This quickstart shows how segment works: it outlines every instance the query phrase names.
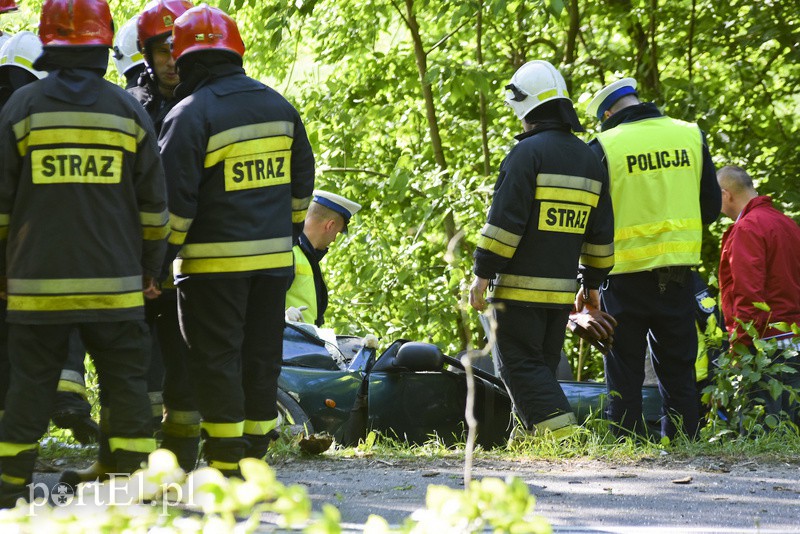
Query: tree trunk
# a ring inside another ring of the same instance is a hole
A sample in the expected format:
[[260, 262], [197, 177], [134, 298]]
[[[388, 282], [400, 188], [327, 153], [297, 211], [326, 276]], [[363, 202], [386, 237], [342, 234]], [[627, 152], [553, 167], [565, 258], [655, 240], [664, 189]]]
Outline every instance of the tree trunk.
[[[414, 10], [414, 0], [405, 0], [406, 11], [404, 19], [412, 38], [420, 83], [425, 104], [429, 133], [436, 163], [442, 171], [446, 171], [448, 167], [444, 154], [436, 112], [431, 84], [426, 82], [427, 68], [427, 56], [423, 45], [419, 27]], [[458, 331], [461, 349], [465, 349], [471, 336], [471, 330], [468, 323], [462, 319], [461, 313], [457, 313]], [[444, 218], [444, 227], [447, 243], [451, 242], [458, 232], [452, 213], [449, 209]], [[458, 302], [458, 293], [455, 298]]]
[[[479, 96], [479, 108], [481, 132], [481, 139], [483, 158], [483, 169], [484, 175], [488, 176], [491, 172], [490, 163], [490, 154], [488, 144], [488, 131], [486, 103], [486, 97], [485, 92], [481, 90]], [[483, 1], [481, 0], [479, 4], [477, 19], [477, 34], [476, 39], [477, 43], [476, 58], [480, 69], [484, 68], [482, 47], [483, 27]]]

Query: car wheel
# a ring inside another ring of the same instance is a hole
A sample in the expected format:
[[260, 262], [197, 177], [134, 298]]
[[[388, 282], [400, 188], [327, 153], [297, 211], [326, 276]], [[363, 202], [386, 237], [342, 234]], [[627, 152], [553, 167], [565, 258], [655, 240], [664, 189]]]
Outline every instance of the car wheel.
[[285, 391], [278, 389], [277, 396], [278, 420], [278, 428], [282, 431], [286, 431], [293, 435], [303, 433], [310, 435], [314, 433], [314, 429], [308, 416], [294, 398]]

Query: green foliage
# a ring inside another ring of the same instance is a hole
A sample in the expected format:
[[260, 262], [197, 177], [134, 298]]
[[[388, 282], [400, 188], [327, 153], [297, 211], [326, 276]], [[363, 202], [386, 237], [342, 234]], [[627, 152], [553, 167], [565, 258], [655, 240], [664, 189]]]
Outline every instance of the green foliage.
[[[731, 342], [732, 350], [720, 355], [712, 384], [703, 390], [713, 408], [709, 414], [709, 428], [713, 440], [729, 434], [754, 435], [783, 426], [796, 429], [789, 418], [767, 413], [764, 403], [787, 394], [791, 402], [798, 402], [800, 392], [785, 383], [782, 378], [796, 373], [797, 369], [787, 364], [785, 359], [797, 353], [793, 350], [779, 351], [774, 340], [761, 339], [752, 322], [746, 324], [739, 321], [744, 333], [752, 339], [752, 348], [734, 337]], [[755, 306], [769, 312], [769, 307], [757, 302]], [[782, 324], [784, 331], [792, 331], [790, 326]]]
[[382, 517], [371, 515], [365, 525], [365, 533], [375, 534], [394, 532], [419, 534], [447, 532], [483, 532], [487, 531], [525, 534], [548, 534], [552, 532], [552, 528], [542, 516], [532, 516], [536, 498], [530, 495], [527, 485], [521, 480], [514, 477], [503, 480], [488, 477], [478, 481], [473, 481], [465, 491], [455, 490], [445, 486], [429, 485], [426, 499], [426, 508], [412, 519], [408, 519], [400, 529], [392, 530]]
[[[262, 8], [243, 5], [236, 18], [264, 16], [256, 32], [244, 31], [251, 50], [245, 63], [251, 75], [276, 82], [301, 112], [308, 127], [319, 165], [318, 186], [351, 195], [364, 205], [347, 238], [334, 245], [323, 266], [331, 289], [328, 325], [343, 333], [373, 333], [388, 340], [398, 337], [431, 341], [452, 352], [480, 344], [481, 334], [475, 314], [460, 328], [460, 312], [471, 274], [471, 255], [491, 197], [494, 174], [520, 127], [502, 103], [502, 86], [522, 62], [537, 58], [551, 60], [563, 71], [581, 111], [595, 90], [619, 75], [639, 77], [641, 94], [675, 117], [696, 121], [704, 128], [717, 164], [741, 163], [755, 176], [761, 192], [772, 194], [794, 216], [800, 189], [796, 185], [800, 161], [789, 140], [797, 135], [798, 54], [794, 41], [799, 16], [787, 6], [763, 7], [761, 3], [736, 1], [722, 5], [706, 0], [656, 3], [641, 1], [580, 3], [580, 13], [571, 13], [572, 3], [559, 1], [523, 2], [507, 0], [425, 2], [380, 0], [358, 3], [323, 0]], [[716, 224], [705, 236], [703, 252], [706, 272], [715, 272], [722, 224]], [[601, 377], [599, 358], [587, 358], [583, 377]], [[485, 122], [490, 173], [485, 175], [480, 123]], [[422, 41], [424, 66], [415, 54], [414, 37]], [[425, 86], [432, 92], [433, 118], [425, 100]], [[586, 118], [587, 127], [596, 128], [593, 119]], [[570, 16], [577, 16], [577, 26], [569, 23]]]
[[[476, 314], [460, 314], [471, 275], [471, 256], [490, 201], [496, 170], [521, 128], [502, 102], [502, 88], [518, 66], [531, 59], [548, 59], [563, 71], [580, 113], [598, 88], [621, 75], [637, 77], [642, 98], [654, 101], [670, 115], [699, 123], [704, 129], [717, 165], [732, 163], [744, 166], [754, 177], [760, 192], [775, 196], [776, 204], [796, 218], [800, 213], [800, 157], [794, 147], [800, 119], [800, 56], [796, 39], [800, 14], [787, 2], [684, 0], [657, 2], [643, 0], [568, 2], [561, 0], [371, 1], [303, 0], [282, 3], [247, 0], [211, 0], [236, 18], [247, 47], [245, 69], [288, 96], [305, 120], [318, 163], [318, 186], [352, 196], [364, 205], [348, 237], [335, 244], [323, 267], [332, 292], [327, 324], [341, 333], [374, 333], [388, 341], [398, 337], [435, 342], [451, 353], [482, 343]], [[30, 0], [17, 14], [3, 15], [4, 29], [12, 32], [36, 26], [41, 0]], [[704, 235], [703, 269], [715, 273], [723, 222], [718, 222]], [[111, 3], [117, 27], [143, 7], [141, 1], [119, 0]], [[598, 359], [587, 359], [583, 377], [601, 376]], [[584, 114], [586, 126], [593, 131], [599, 126]], [[112, 66], [108, 78], [120, 81]], [[577, 350], [569, 340], [568, 353]]]
[[[79, 532], [101, 531], [160, 532], [254, 532], [261, 526], [262, 514], [268, 513], [271, 521], [284, 531], [298, 529], [315, 534], [337, 534], [342, 532], [340, 512], [333, 505], [325, 504], [321, 513], [312, 513], [310, 500], [304, 488], [298, 485], [286, 486], [277, 481], [274, 471], [264, 461], [248, 458], [240, 461], [242, 479], [225, 477], [215, 469], [203, 467], [186, 475], [180, 468], [174, 455], [167, 450], [158, 450], [150, 455], [147, 466], [129, 477], [115, 477], [105, 483], [90, 483], [80, 486], [67, 504], [52, 507], [41, 503], [32, 505], [22, 502], [11, 510], [0, 510], [0, 527], [18, 532], [62, 531]], [[472, 482], [466, 492], [441, 486], [429, 486], [425, 508], [419, 518], [409, 519], [397, 532], [421, 533], [442, 531], [457, 527], [460, 532], [479, 532], [490, 526], [498, 532], [548, 533], [552, 531], [546, 520], [532, 514], [535, 501], [524, 482], [513, 477], [505, 481], [487, 477], [479, 482]], [[371, 516], [365, 527], [365, 532], [390, 532], [388, 522], [377, 516]]]

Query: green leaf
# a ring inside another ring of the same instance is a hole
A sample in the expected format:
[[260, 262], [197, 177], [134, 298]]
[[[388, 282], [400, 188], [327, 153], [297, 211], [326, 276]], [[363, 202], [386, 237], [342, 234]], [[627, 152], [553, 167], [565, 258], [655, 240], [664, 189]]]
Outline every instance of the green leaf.
[[564, 9], [564, 4], [563, 0], [548, 0], [548, 10], [554, 17], [559, 17]]
[[706, 297], [701, 300], [701, 306], [702, 306], [706, 308], [715, 308], [716, 306], [716, 301], [714, 298], [710, 297]]
[[778, 399], [781, 395], [784, 389], [783, 384], [777, 380], [773, 379], [770, 379], [768, 385], [770, 397], [774, 400]]
[[763, 302], [755, 302], [754, 301], [753, 306], [760, 310], [768, 312], [772, 310], [771, 309], [767, 303]]

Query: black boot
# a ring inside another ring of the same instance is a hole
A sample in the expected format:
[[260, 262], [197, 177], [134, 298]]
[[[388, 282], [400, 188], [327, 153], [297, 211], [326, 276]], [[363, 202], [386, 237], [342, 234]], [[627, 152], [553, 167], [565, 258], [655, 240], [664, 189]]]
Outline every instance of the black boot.
[[23, 451], [12, 457], [4, 457], [0, 463], [2, 464], [2, 475], [0, 475], [0, 508], [14, 508], [19, 498], [28, 501], [31, 482], [35, 463], [38, 453], [38, 448]]
[[280, 435], [277, 430], [273, 429], [265, 435], [244, 434], [244, 438], [246, 439], [248, 444], [245, 450], [245, 457], [263, 460], [265, 457], [270, 443], [278, 439]]
[[161, 444], [161, 448], [169, 450], [176, 456], [179, 466], [187, 473], [195, 469], [197, 465], [200, 437], [180, 437], [165, 435]]
[[119, 449], [112, 453], [115, 464], [115, 473], [127, 474], [131, 474], [147, 465], [149, 453]]
[[94, 481], [104, 481], [108, 479], [110, 474], [115, 473], [115, 463], [110, 448], [107, 436], [101, 433], [99, 440], [98, 460], [86, 469], [80, 470], [67, 470], [63, 472], [59, 480], [70, 485], [74, 489], [80, 483]]
[[241, 474], [239, 462], [244, 456], [247, 443], [243, 438], [218, 438], [206, 437], [203, 449], [203, 454], [210, 467], [217, 469], [226, 477], [236, 477], [241, 478]]
[[100, 427], [91, 417], [91, 407], [84, 397], [74, 392], [59, 391], [56, 395], [56, 407], [51, 418], [55, 426], [64, 429], [71, 429], [76, 440], [85, 445], [99, 441]]

